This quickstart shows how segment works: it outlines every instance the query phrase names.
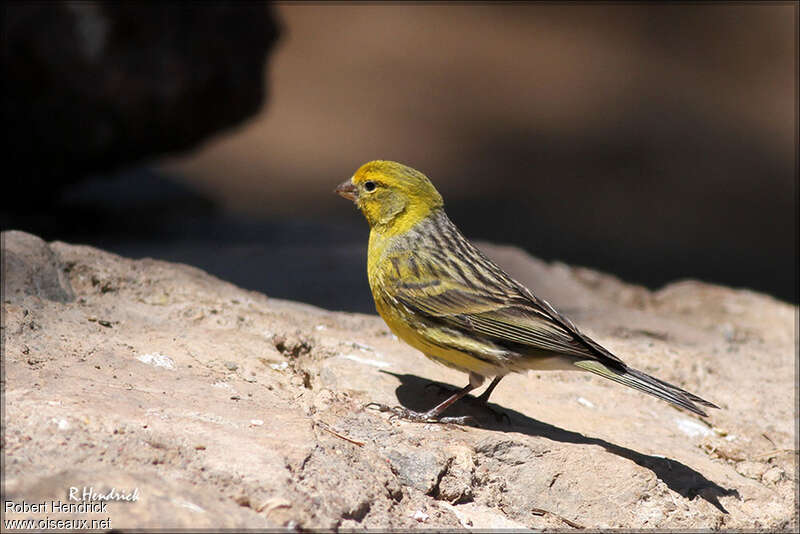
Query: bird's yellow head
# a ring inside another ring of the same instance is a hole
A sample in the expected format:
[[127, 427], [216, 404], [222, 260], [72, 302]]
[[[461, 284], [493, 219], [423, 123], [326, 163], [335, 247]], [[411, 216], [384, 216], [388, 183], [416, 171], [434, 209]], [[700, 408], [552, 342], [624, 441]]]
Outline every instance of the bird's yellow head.
[[375, 160], [362, 165], [356, 172], [351, 179], [340, 184], [335, 191], [342, 196], [352, 200], [362, 212], [373, 230], [383, 234], [398, 234], [404, 232], [443, 206], [443, 199], [427, 177], [417, 170], [396, 162], [379, 160]]

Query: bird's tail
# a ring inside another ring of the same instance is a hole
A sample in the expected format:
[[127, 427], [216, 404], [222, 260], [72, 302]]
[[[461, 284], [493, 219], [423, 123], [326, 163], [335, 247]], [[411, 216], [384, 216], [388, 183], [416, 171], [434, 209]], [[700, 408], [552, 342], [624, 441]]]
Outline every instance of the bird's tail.
[[632, 368], [628, 367], [618, 369], [608, 366], [597, 360], [583, 360], [575, 362], [576, 366], [624, 385], [643, 391], [661, 399], [686, 409], [702, 416], [708, 416], [705, 412], [694, 403], [713, 408], [718, 408], [718, 406], [680, 388]]

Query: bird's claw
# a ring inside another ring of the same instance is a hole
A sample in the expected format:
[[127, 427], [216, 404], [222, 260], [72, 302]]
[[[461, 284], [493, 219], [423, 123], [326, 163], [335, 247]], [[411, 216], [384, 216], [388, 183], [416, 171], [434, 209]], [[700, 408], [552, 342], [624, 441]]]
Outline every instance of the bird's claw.
[[[477, 397], [473, 397], [468, 395], [464, 397], [463, 401], [471, 403], [487, 410], [492, 413], [497, 421], [511, 424], [510, 416], [504, 411], [493, 409], [488, 404], [488, 395], [483, 394]], [[442, 393], [452, 394], [457, 389], [452, 387], [434, 382], [430, 382], [424, 386], [426, 390], [434, 388], [436, 389], [438, 394], [442, 396]]]
[[479, 422], [472, 416], [466, 415], [467, 416], [449, 417], [442, 417], [432, 422], [436, 422], [444, 424], [467, 425], [481, 426]]
[[366, 409], [371, 407], [375, 407], [380, 411], [387, 411], [385, 410], [389, 407], [385, 405], [377, 402], [372, 401], [363, 405], [363, 409]]
[[377, 408], [381, 412], [392, 412], [389, 418], [390, 421], [397, 418], [411, 422], [426, 423], [453, 424], [459, 425], [478, 424], [472, 416], [446, 417], [439, 417], [429, 412], [416, 412], [399, 405], [391, 406], [375, 402], [371, 402], [364, 405], [364, 408], [373, 407]]
[[[394, 406], [390, 406], [382, 403], [374, 402], [369, 402], [362, 407], [366, 408], [375, 408], [381, 412], [392, 412], [392, 415], [390, 416], [390, 420], [395, 417], [402, 417], [409, 411], [401, 406], [398, 405]], [[415, 411], [410, 413], [416, 413]]]

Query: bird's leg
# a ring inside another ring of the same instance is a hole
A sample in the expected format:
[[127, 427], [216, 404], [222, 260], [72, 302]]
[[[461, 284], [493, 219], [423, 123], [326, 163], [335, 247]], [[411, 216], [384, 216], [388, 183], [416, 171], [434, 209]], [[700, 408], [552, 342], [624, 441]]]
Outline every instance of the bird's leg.
[[479, 396], [474, 401], [484, 406], [484, 408], [488, 410], [494, 414], [497, 420], [506, 419], [509, 424], [510, 422], [510, 417], [505, 411], [498, 411], [488, 406], [488, 399], [493, 391], [502, 379], [504, 375], [499, 375], [494, 378], [486, 390]]
[[415, 422], [436, 422], [445, 423], [464, 424], [473, 420], [471, 416], [453, 417], [441, 417], [442, 413], [453, 404], [465, 396], [471, 391], [482, 384], [485, 378], [474, 373], [470, 373], [470, 383], [436, 406], [425, 412], [419, 412], [413, 411], [401, 406], [396, 406], [390, 409], [388, 406], [376, 403], [370, 403], [366, 406], [376, 406], [381, 411], [390, 411], [394, 413], [392, 417], [396, 417]]
[[[486, 390], [479, 397], [464, 399], [470, 403], [479, 405], [488, 411], [494, 414], [497, 420], [507, 420], [510, 424], [510, 417], [506, 412], [496, 410], [488, 405], [488, 399], [493, 391], [505, 375], [501, 375], [495, 377]], [[456, 391], [455, 388], [435, 383], [430, 383], [425, 386], [427, 389], [435, 387], [439, 389], [440, 393], [444, 390], [452, 395]]]
[[477, 401], [486, 404], [491, 394], [496, 387], [505, 375], [500, 376], [496, 376], [485, 391], [478, 397], [477, 396]]
[[[496, 376], [485, 391], [479, 396], [474, 399], [474, 402], [478, 404], [487, 404], [490, 396], [493, 391], [505, 375], [500, 376]], [[441, 395], [442, 390], [451, 394], [457, 390], [454, 387], [433, 382], [426, 384], [425, 389], [429, 389], [434, 388], [438, 389]]]

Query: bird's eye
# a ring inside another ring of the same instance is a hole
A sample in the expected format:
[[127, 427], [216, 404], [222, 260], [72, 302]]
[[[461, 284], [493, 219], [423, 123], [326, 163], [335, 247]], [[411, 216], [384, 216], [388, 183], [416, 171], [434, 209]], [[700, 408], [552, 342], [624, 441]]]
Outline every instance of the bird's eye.
[[375, 190], [376, 186], [375, 182], [371, 181], [366, 181], [364, 184], [364, 188], [367, 192], [371, 192]]

